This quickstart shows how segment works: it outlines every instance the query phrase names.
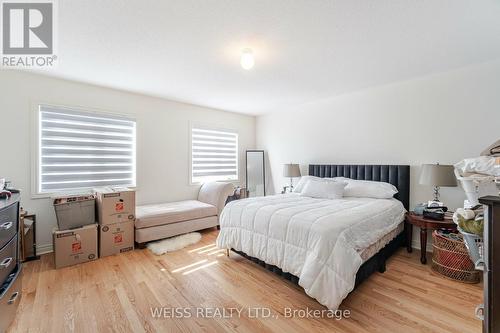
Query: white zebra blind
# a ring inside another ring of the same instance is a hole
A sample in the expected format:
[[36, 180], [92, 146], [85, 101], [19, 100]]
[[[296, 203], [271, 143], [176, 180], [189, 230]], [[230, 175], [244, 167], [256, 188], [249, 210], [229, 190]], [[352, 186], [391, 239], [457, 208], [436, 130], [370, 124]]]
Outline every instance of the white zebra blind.
[[38, 193], [48, 193], [104, 186], [135, 186], [136, 181], [135, 168], [135, 155], [136, 121], [127, 118], [50, 106], [40, 105], [39, 110], [39, 148]]
[[214, 129], [203, 127], [193, 126], [191, 129], [191, 150], [192, 166], [191, 179], [192, 183], [201, 183], [210, 181], [231, 180], [238, 180], [238, 135], [235, 131]]

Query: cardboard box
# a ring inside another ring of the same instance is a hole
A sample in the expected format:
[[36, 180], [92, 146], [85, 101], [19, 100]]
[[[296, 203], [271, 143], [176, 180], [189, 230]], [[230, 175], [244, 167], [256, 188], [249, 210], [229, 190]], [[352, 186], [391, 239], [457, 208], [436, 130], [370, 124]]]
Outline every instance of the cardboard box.
[[64, 197], [54, 198], [54, 205], [58, 226], [60, 230], [65, 230], [77, 228], [86, 225], [95, 224], [96, 220], [95, 215], [95, 199], [93, 195], [89, 196], [82, 196]]
[[99, 253], [100, 257], [103, 257], [121, 253], [130, 251], [134, 249], [134, 221], [128, 221], [114, 224], [99, 225]]
[[135, 221], [135, 191], [126, 189], [115, 190], [109, 189], [96, 191], [96, 196], [98, 223], [102, 225], [106, 225], [131, 221]]
[[97, 233], [97, 224], [93, 224], [70, 230], [53, 231], [53, 243], [55, 258], [55, 264], [56, 268], [60, 268], [90, 261], [98, 258]]

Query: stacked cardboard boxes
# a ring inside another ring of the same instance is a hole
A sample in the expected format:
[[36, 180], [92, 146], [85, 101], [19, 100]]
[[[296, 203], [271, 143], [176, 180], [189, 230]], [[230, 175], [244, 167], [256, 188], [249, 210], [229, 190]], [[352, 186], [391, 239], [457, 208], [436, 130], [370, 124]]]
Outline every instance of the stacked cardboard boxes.
[[135, 191], [127, 189], [106, 189], [104, 190], [97, 190], [96, 195], [98, 221], [99, 225], [99, 253], [100, 257], [126, 252], [134, 249], [134, 233], [135, 211]]
[[[90, 214], [88, 208], [90, 199], [81, 197], [57, 198], [54, 202], [59, 228], [53, 232], [53, 244], [55, 256], [55, 268], [60, 268], [90, 261], [98, 258], [129, 251], [134, 249], [135, 196], [135, 192], [128, 189], [101, 189], [96, 191], [95, 196], [98, 224], [96, 224], [94, 214]], [[92, 200], [92, 210], [94, 209]]]
[[59, 228], [53, 232], [53, 246], [55, 257], [55, 264], [56, 268], [60, 268], [90, 261], [98, 258], [97, 237], [97, 225], [95, 219], [95, 199], [93, 195], [61, 197], [54, 198], [54, 207]]

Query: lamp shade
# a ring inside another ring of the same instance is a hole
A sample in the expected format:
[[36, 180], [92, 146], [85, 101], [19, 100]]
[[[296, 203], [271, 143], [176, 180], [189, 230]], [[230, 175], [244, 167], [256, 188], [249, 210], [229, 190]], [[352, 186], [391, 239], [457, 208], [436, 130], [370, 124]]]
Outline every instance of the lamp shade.
[[457, 182], [454, 173], [454, 165], [427, 164], [423, 164], [422, 167], [419, 183], [422, 185], [441, 186], [448, 187], [452, 187], [457, 186]]
[[300, 168], [299, 169], [299, 164], [284, 164], [283, 171], [283, 176], [286, 177], [301, 177]]

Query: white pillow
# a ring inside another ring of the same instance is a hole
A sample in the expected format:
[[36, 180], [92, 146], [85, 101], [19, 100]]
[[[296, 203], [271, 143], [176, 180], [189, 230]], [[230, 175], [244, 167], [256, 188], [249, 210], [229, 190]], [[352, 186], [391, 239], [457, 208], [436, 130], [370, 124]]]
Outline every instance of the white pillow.
[[307, 182], [312, 179], [317, 180], [321, 180], [322, 178], [314, 176], [302, 176], [299, 181], [294, 187], [293, 192], [297, 193], [301, 193], [302, 190]]
[[350, 181], [353, 181], [353, 179], [344, 177], [335, 177], [330, 179], [333, 179], [335, 181], [343, 181], [347, 183]]
[[314, 198], [335, 199], [339, 199], [343, 197], [344, 189], [346, 185], [346, 182], [327, 181], [311, 179], [306, 182], [301, 192], [301, 196], [306, 196]]
[[393, 197], [398, 191], [396, 187], [391, 184], [384, 182], [357, 180], [349, 179], [347, 181], [347, 185], [344, 190], [344, 197], [362, 197], [382, 199], [388, 199]]

